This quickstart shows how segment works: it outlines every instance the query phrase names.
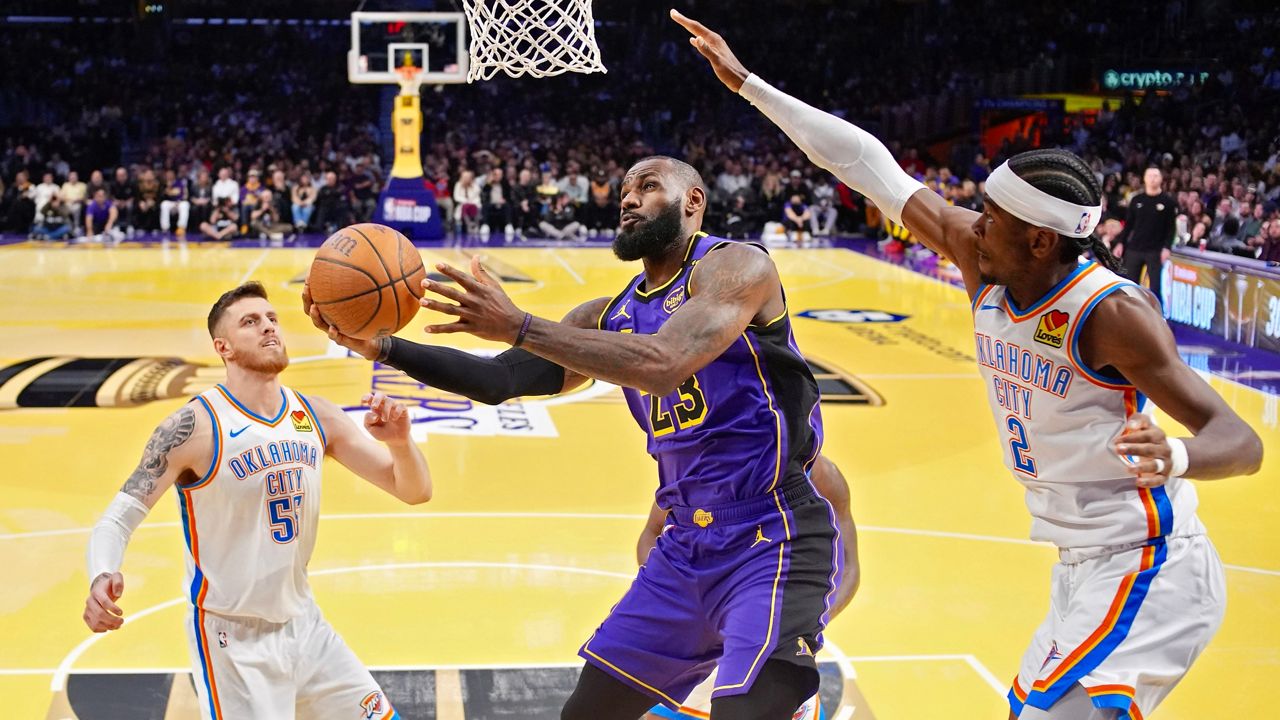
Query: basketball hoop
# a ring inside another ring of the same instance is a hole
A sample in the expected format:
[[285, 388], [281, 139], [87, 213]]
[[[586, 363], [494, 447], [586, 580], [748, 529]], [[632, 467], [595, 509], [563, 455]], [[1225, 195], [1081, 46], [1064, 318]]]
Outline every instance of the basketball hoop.
[[488, 80], [501, 70], [513, 78], [527, 74], [535, 77], [545, 77], [570, 72], [586, 73], [607, 72], [601, 61], [595, 38], [590, 0], [463, 0], [471, 36], [467, 81]]

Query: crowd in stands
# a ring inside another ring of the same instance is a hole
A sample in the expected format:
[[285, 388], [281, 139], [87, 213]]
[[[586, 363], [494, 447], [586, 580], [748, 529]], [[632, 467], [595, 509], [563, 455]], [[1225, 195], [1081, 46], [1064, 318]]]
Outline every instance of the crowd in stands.
[[[0, 26], [0, 118], [0, 232], [49, 237], [121, 238], [132, 232], [166, 232], [214, 239], [318, 233], [370, 217], [386, 175], [382, 89], [348, 85], [343, 64], [347, 27], [289, 26], [147, 29], [126, 25]], [[980, 139], [962, 133], [943, 158], [930, 156], [920, 138], [888, 138], [903, 167], [958, 206], [981, 208], [983, 181], [992, 167], [1035, 142], [1069, 146], [1096, 168], [1108, 215], [1099, 232], [1108, 240], [1122, 232], [1126, 206], [1148, 166], [1160, 167], [1179, 208], [1177, 241], [1223, 252], [1280, 261], [1280, 55], [1276, 54], [1277, 16], [1234, 14], [1208, 26], [1229, 31], [1202, 35], [1183, 3], [1162, 3], [1158, 24], [1134, 4], [1085, 1], [1071, 7], [1075, 22], [1063, 22], [1059, 8], [1024, 6], [1002, 15], [998, 0], [967, 9], [947, 0], [912, 4], [779, 2], [752, 14], [694, 6], [779, 87], [874, 130], [880, 110], [920, 95], [956, 90], [998, 67], [1052, 63], [1114, 46], [1143, 29], [1134, 51], [1166, 58], [1197, 51], [1184, 41], [1201, 36], [1218, 61], [1207, 83], [1145, 98], [1115, 97], [1096, 115], [1069, 116], [1062, 127], [1037, 127], [1038, 136], [1014, 138], [984, 152]], [[880, 233], [882, 218], [860, 197], [819, 169], [739, 98], [723, 90], [665, 17], [640, 4], [599, 0], [597, 34], [611, 72], [605, 75], [512, 80], [424, 89], [424, 168], [450, 232], [573, 239], [610, 234], [617, 225], [620, 181], [631, 162], [656, 152], [681, 156], [703, 172], [711, 199], [706, 226], [733, 238], [783, 233], [796, 243], [835, 234]], [[781, 26], [798, 18], [813, 34], [803, 44], [750, 42], [761, 24]]]

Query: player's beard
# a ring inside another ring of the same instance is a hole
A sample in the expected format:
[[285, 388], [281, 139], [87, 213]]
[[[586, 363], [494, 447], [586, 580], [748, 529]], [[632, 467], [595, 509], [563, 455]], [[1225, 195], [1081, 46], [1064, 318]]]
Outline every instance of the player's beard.
[[681, 204], [672, 202], [649, 219], [638, 222], [629, 230], [623, 230], [616, 236], [612, 244], [612, 248], [617, 258], [623, 261], [630, 261], [659, 255], [669, 247], [681, 239], [682, 225]]
[[247, 370], [254, 372], [266, 374], [278, 374], [284, 371], [289, 365], [289, 358], [282, 344], [277, 352], [273, 352], [266, 348], [258, 348], [259, 352], [245, 355], [237, 359], [238, 364]]

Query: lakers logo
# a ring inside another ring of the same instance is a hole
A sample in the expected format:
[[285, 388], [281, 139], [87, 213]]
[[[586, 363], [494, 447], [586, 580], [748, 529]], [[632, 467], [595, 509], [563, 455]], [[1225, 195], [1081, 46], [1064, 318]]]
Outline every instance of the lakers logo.
[[674, 312], [685, 300], [685, 290], [682, 285], [664, 299], [663, 308], [665, 312], [670, 313]]
[[309, 418], [304, 411], [300, 410], [291, 413], [290, 417], [296, 432], [312, 432], [313, 428]]
[[359, 706], [364, 712], [363, 717], [367, 720], [382, 716], [386, 712], [387, 706], [381, 692], [375, 691], [368, 694], [360, 701]]
[[693, 516], [693, 522], [703, 529], [713, 523], [714, 519], [711, 513], [701, 509], [698, 509]]
[[1062, 348], [1067, 328], [1069, 314], [1056, 310], [1052, 310], [1040, 317], [1037, 329], [1034, 335], [1035, 341], [1056, 348]]

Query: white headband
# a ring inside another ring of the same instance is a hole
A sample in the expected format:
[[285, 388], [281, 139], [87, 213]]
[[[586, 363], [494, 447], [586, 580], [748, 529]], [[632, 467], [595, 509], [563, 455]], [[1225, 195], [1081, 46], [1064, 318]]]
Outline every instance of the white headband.
[[995, 169], [986, 181], [986, 194], [1005, 211], [1035, 226], [1049, 228], [1063, 235], [1075, 238], [1086, 238], [1091, 236], [1102, 215], [1101, 206], [1084, 206], [1054, 197], [1034, 187], [1012, 171], [1005, 162]]

